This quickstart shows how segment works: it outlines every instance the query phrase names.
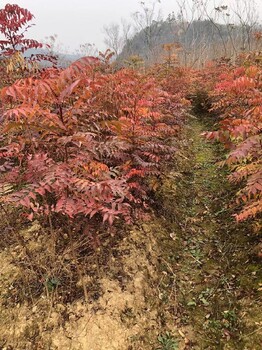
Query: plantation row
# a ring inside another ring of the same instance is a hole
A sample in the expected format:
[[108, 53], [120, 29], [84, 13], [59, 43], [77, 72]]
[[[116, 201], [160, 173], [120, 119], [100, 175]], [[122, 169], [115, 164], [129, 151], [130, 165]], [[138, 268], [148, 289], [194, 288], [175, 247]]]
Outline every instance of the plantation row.
[[228, 166], [231, 172], [229, 180], [234, 183], [239, 183], [240, 188], [237, 194], [237, 203], [242, 209], [238, 210], [236, 214], [236, 220], [241, 221], [258, 216], [262, 211], [262, 139], [261, 135], [262, 127], [262, 74], [261, 53], [251, 53], [240, 57], [237, 65], [223, 64], [218, 68], [220, 72], [214, 88], [209, 93], [212, 104], [210, 111], [219, 117], [218, 127], [217, 131], [205, 134], [208, 139], [214, 139], [220, 141], [229, 152], [227, 158], [222, 164]]
[[242, 209], [236, 212], [237, 221], [260, 215], [262, 208], [262, 167], [261, 163], [262, 93], [262, 81], [261, 54], [255, 53], [240, 57], [237, 64], [224, 61], [212, 63], [201, 71], [179, 68], [172, 62], [168, 61], [151, 68], [146, 73], [133, 69], [117, 68], [110, 62], [112, 55], [109, 51], [97, 58], [89, 57], [81, 59], [65, 69], [52, 68], [38, 69], [33, 63], [22, 58], [19, 52], [32, 47], [41, 47], [35, 40], [27, 40], [18, 32], [33, 18], [29, 12], [14, 5], [8, 5], [1, 12], [1, 31], [7, 39], [1, 42], [3, 58], [1, 65], [4, 86], [1, 91], [2, 114], [1, 121], [1, 202], [22, 208], [25, 218], [31, 220], [36, 217], [42, 217], [50, 223], [54, 217], [71, 222], [107, 222], [111, 225], [117, 217], [129, 222], [146, 210], [153, 200], [152, 194], [176, 158], [182, 128], [191, 105], [190, 100], [205, 107], [209, 106], [210, 118], [218, 117], [217, 131], [205, 133], [207, 138], [221, 141], [230, 152], [224, 163], [231, 169], [230, 181], [240, 183], [241, 188], [237, 195], [237, 200]]
[[150, 176], [160, 176], [172, 161], [176, 152], [176, 139], [189, 104], [181, 93], [171, 94], [159, 85], [151, 74], [145, 75], [126, 69], [111, 73], [110, 65], [94, 58], [83, 58], [64, 70], [52, 69], [44, 71], [38, 78], [32, 77], [16, 81], [13, 85], [2, 89], [1, 95], [5, 110], [2, 125], [2, 143], [1, 154], [2, 162], [1, 169], [4, 173], [1, 179], [3, 185], [7, 183], [12, 185], [13, 191], [5, 197], [6, 201], [25, 208], [29, 219], [33, 219], [34, 215], [62, 214], [71, 219], [75, 218], [100, 216], [103, 222], [108, 221], [111, 225], [115, 218], [121, 216], [129, 222], [132, 209], [146, 207], [148, 200], [148, 194], [151, 189]]

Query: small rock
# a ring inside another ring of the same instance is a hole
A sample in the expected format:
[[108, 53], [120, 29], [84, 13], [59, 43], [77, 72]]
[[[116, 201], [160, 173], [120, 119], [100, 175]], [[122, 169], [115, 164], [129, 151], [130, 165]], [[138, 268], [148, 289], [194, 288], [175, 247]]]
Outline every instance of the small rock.
[[190, 340], [188, 338], [184, 338], [185, 345], [189, 345], [190, 344]]
[[57, 311], [60, 312], [64, 312], [66, 310], [66, 306], [62, 304], [57, 304], [56, 307]]
[[32, 311], [34, 313], [38, 312], [37, 311], [37, 306], [35, 306], [37, 305], [33, 306]]

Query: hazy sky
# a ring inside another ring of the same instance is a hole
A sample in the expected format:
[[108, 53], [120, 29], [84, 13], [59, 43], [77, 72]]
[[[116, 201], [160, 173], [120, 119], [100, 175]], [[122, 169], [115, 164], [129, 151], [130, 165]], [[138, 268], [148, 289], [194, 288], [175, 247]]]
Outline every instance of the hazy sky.
[[[35, 26], [30, 29], [27, 36], [38, 40], [42, 40], [46, 37], [56, 34], [58, 35], [57, 42], [63, 44], [64, 48], [69, 51], [73, 51], [79, 48], [80, 44], [89, 43], [95, 43], [100, 49], [104, 49], [103, 42], [104, 35], [103, 32], [103, 26], [112, 22], [120, 22], [121, 18], [130, 19], [131, 14], [140, 9], [139, 0], [13, 0], [8, 1], [1, 1], [2, 6], [8, 3], [15, 3], [30, 10], [35, 16], [34, 22]], [[162, 13], [164, 18], [173, 11], [176, 13], [178, 8], [176, 0], [161, 0]], [[212, 2], [216, 1], [216, 4], [229, 4], [237, 0], [209, 0]], [[262, 18], [262, 0], [257, 0], [257, 11]]]

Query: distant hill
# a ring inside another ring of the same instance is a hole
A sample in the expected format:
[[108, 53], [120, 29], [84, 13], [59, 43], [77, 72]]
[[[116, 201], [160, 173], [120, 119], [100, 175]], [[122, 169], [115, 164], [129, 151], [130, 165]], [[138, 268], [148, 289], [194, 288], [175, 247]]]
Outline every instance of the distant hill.
[[30, 57], [33, 55], [38, 55], [36, 54], [45, 55], [52, 55], [57, 57], [58, 59], [58, 65], [62, 67], [66, 67], [67, 66], [71, 63], [79, 59], [82, 56], [79, 54], [68, 54], [56, 52], [52, 53], [45, 49], [30, 49], [25, 52], [25, 57]]
[[195, 63], [200, 64], [204, 61], [223, 56], [231, 56], [238, 51], [248, 49], [251, 44], [252, 33], [248, 25], [244, 28], [233, 25], [224, 25], [216, 23], [210, 20], [206, 20], [187, 22], [165, 20], [167, 21], [153, 22], [151, 26], [144, 29], [134, 35], [131, 39], [126, 42], [118, 59], [124, 61], [127, 57], [137, 55], [147, 62], [152, 63], [160, 60], [163, 56], [163, 44], [175, 44], [177, 56], [184, 61], [183, 64], [187, 63], [191, 64]]

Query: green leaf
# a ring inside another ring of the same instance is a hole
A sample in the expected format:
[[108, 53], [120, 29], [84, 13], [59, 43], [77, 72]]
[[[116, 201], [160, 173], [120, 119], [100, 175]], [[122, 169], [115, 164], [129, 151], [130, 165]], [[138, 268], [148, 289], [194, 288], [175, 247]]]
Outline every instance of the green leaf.
[[193, 301], [189, 301], [187, 304], [187, 306], [196, 306], [197, 305], [195, 301], [191, 300]]

